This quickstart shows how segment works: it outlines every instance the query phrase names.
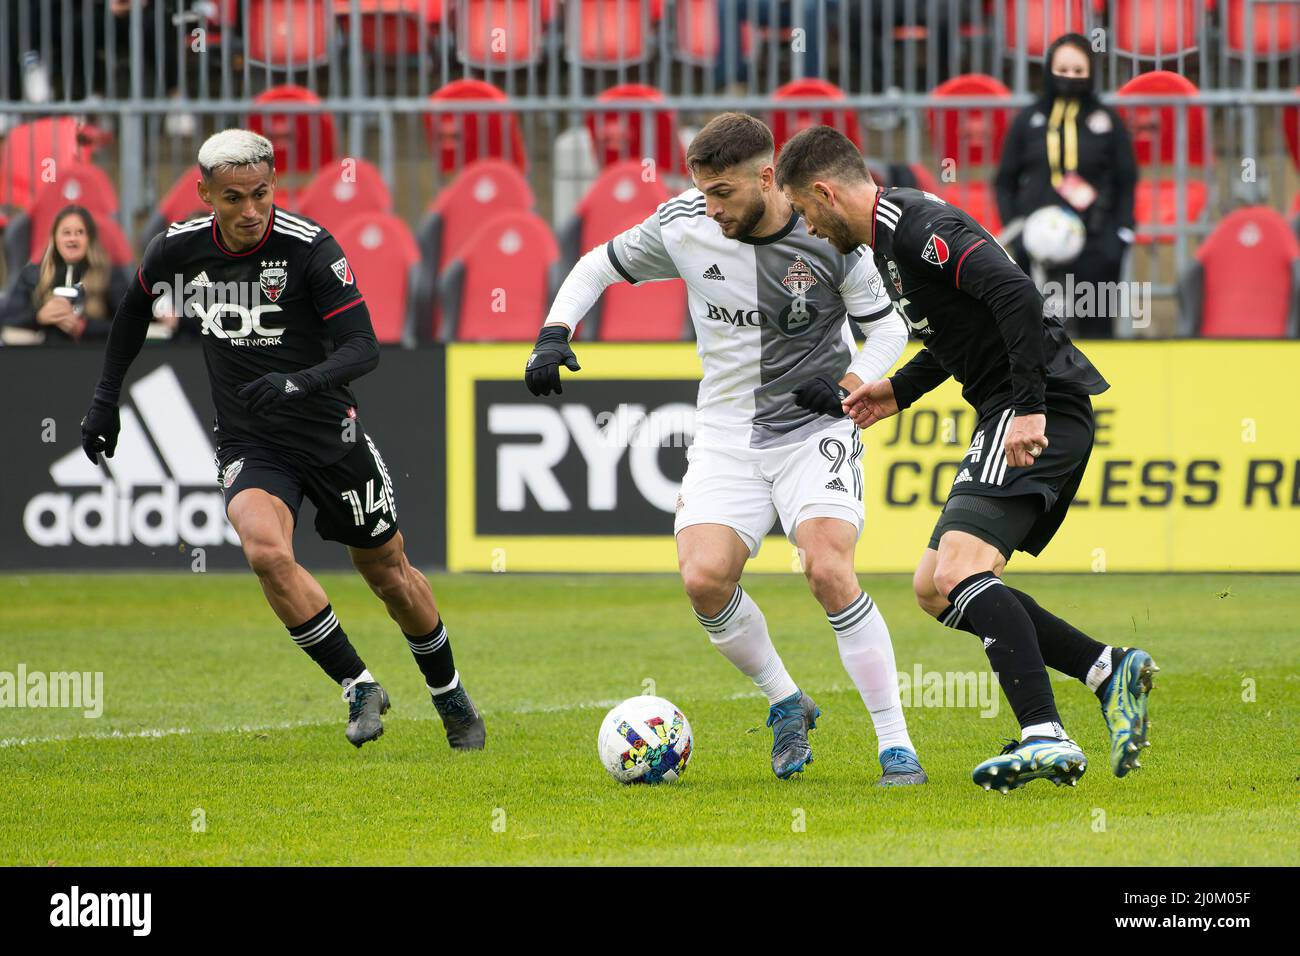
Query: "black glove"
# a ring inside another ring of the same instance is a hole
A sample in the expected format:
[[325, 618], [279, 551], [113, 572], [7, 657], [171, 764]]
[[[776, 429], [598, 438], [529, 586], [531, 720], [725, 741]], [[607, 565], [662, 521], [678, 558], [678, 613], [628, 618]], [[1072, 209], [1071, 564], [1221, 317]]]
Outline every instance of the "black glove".
[[237, 393], [238, 397], [245, 402], [249, 411], [254, 414], [271, 411], [283, 402], [297, 398], [307, 394], [306, 389], [289, 375], [282, 373], [268, 373], [241, 387]]
[[794, 389], [793, 396], [797, 405], [808, 410], [833, 417], [844, 417], [842, 402], [850, 393], [829, 375], [821, 374], [801, 384]]
[[120, 419], [117, 405], [96, 397], [81, 424], [81, 441], [84, 452], [92, 462], [98, 464], [98, 453], [103, 452], [109, 459], [114, 455], [120, 430]]
[[543, 326], [525, 369], [525, 384], [534, 396], [548, 395], [552, 392], [562, 394], [559, 371], [561, 365], [575, 372], [581, 369], [569, 344], [568, 330], [564, 326]]

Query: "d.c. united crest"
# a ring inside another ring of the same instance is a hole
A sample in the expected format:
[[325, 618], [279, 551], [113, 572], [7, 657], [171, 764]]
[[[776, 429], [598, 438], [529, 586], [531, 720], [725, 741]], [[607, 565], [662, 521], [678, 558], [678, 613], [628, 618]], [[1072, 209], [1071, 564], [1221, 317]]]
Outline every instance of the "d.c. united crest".
[[271, 302], [276, 302], [284, 292], [287, 282], [287, 260], [274, 260], [261, 262], [262, 268], [259, 277], [259, 283], [262, 294]]

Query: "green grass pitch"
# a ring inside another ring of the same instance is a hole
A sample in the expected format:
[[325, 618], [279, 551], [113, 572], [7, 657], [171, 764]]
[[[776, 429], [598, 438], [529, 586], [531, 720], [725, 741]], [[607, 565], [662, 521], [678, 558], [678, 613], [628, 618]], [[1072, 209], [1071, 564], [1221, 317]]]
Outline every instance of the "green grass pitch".
[[[347, 705], [273, 618], [251, 574], [0, 576], [0, 672], [103, 671], [105, 712], [96, 720], [67, 709], [0, 709], [0, 864], [48, 865], [225, 864], [1297, 864], [1300, 723], [1300, 579], [1284, 576], [1019, 576], [1020, 585], [1098, 639], [1148, 648], [1162, 667], [1151, 702], [1153, 744], [1136, 773], [1120, 781], [1109, 773], [1103, 721], [1094, 697], [1073, 681], [1056, 682], [1063, 720], [1090, 757], [1090, 770], [1073, 791], [1040, 781], [1005, 796], [973, 786], [969, 771], [1016, 728], [1006, 704], [990, 719], [971, 706], [909, 706], [909, 727], [932, 781], [928, 786], [881, 791], [872, 725], [838, 660], [832, 632], [799, 575], [747, 577], [790, 671], [825, 711], [812, 739], [816, 761], [802, 778], [782, 783], [771, 775], [765, 700], [707, 643], [674, 577], [438, 576], [432, 579], [463, 677], [489, 723], [485, 753], [451, 753], [399, 631], [355, 575], [322, 575], [343, 625], [394, 701], [383, 738], [357, 752], [342, 737]], [[685, 711], [695, 732], [695, 750], [684, 780], [676, 786], [622, 787], [608, 778], [594, 754], [599, 720], [613, 702], [642, 692], [646, 680]], [[987, 664], [976, 639], [938, 627], [915, 607], [906, 577], [864, 578], [891, 627], [901, 672], [981, 672]]]

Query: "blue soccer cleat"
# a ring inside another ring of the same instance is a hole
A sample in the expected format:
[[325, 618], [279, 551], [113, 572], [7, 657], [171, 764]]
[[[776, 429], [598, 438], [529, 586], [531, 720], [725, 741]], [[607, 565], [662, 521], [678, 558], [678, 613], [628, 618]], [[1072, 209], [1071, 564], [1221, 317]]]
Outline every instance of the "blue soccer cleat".
[[996, 789], [1004, 794], [1036, 779], [1047, 779], [1059, 786], [1064, 785], [1075, 786], [1086, 770], [1087, 762], [1085, 755], [1075, 742], [1069, 739], [1044, 738], [1040, 737], [1021, 742], [1009, 741], [999, 756], [987, 760], [977, 766], [972, 773], [973, 782], [987, 790]]
[[928, 782], [928, 776], [922, 768], [914, 751], [905, 747], [897, 746], [886, 749], [878, 756], [883, 772], [878, 785], [884, 787], [924, 784]]
[[1149, 726], [1147, 711], [1147, 698], [1152, 689], [1153, 674], [1159, 669], [1147, 652], [1134, 648], [1125, 651], [1102, 698], [1101, 707], [1110, 735], [1110, 763], [1114, 776], [1123, 778], [1130, 770], [1140, 768], [1139, 756], [1142, 749], [1150, 745], [1147, 737]]
[[771, 705], [766, 725], [773, 728], [772, 768], [778, 778], [786, 779], [803, 770], [813, 759], [807, 733], [816, 727], [816, 719], [822, 713], [813, 700], [799, 690], [788, 697]]

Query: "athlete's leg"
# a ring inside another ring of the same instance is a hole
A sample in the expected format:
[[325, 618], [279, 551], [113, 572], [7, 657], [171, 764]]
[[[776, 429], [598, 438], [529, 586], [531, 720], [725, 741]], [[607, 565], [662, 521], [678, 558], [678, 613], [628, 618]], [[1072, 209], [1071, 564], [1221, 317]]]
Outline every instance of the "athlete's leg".
[[895, 656], [888, 628], [880, 611], [860, 586], [854, 567], [854, 554], [859, 534], [856, 522], [832, 517], [810, 517], [796, 524], [795, 537], [810, 590], [825, 610], [836, 636], [841, 660], [870, 714], [877, 734], [879, 754], [896, 747], [903, 747], [914, 754], [915, 750], [909, 737], [900, 697]]
[[438, 612], [427, 578], [411, 564], [405, 554], [403, 536], [398, 531], [383, 544], [373, 548], [348, 547], [353, 564], [376, 596], [382, 600], [389, 615], [400, 628], [421, 671], [436, 708], [444, 723], [449, 742], [454, 749], [482, 749], [485, 742], [484, 723], [464, 688], [455, 665], [447, 629]]
[[247, 562], [257, 576], [271, 608], [288, 629], [291, 637], [331, 678], [342, 686], [349, 705], [348, 739], [358, 747], [384, 733], [380, 718], [388, 707], [388, 696], [372, 677], [341, 627], [321, 585], [296, 561], [292, 547], [294, 516], [285, 501], [259, 487], [246, 487], [234, 494], [227, 505], [227, 514], [240, 540]]

